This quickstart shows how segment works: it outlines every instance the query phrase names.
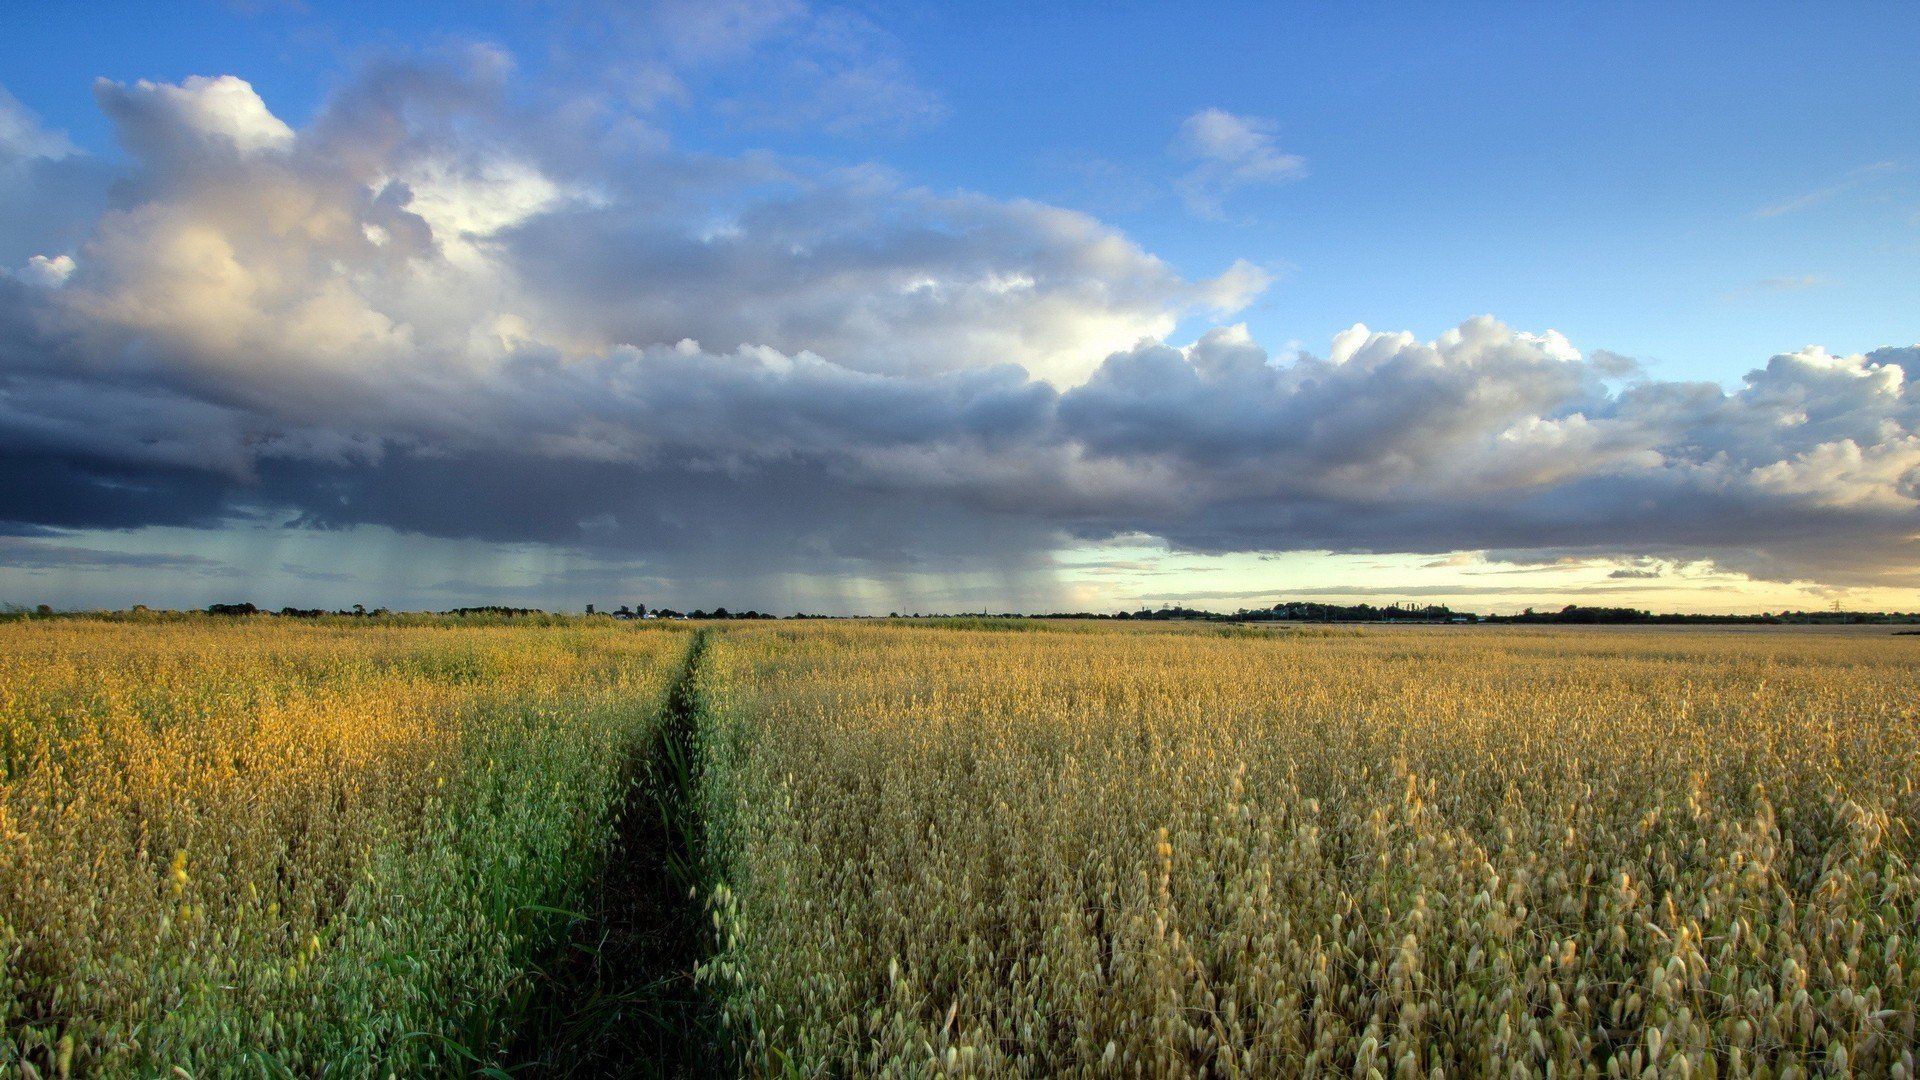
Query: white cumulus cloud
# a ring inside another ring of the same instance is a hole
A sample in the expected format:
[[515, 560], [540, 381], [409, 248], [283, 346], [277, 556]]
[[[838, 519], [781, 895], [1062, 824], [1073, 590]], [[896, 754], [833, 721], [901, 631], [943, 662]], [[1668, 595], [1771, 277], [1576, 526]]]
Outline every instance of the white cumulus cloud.
[[[141, 80], [129, 87], [104, 79], [96, 81], [96, 95], [103, 109], [117, 120], [138, 130], [166, 131], [175, 135], [189, 134], [207, 143], [222, 144], [243, 156], [287, 149], [295, 138], [291, 128], [272, 114], [249, 83], [230, 74], [214, 77], [194, 76], [176, 85]], [[153, 147], [167, 145], [156, 138]]]

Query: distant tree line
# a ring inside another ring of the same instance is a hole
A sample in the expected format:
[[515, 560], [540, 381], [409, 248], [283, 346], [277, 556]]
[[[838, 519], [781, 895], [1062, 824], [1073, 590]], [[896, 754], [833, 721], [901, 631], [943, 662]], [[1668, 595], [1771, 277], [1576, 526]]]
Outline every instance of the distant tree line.
[[1338, 622], [1477, 622], [1481, 617], [1473, 613], [1456, 611], [1444, 604], [1414, 605], [1391, 604], [1383, 607], [1365, 603], [1346, 605], [1299, 601], [1280, 602], [1269, 608], [1237, 611], [1231, 620], [1247, 622], [1282, 621]]
[[[637, 604], [630, 608], [624, 605], [611, 612], [602, 613], [619, 620], [652, 618], [659, 619], [711, 619], [724, 620], [747, 619], [775, 619], [779, 616], [754, 610], [735, 613], [724, 607], [718, 607], [710, 611], [696, 608], [689, 612], [684, 612], [670, 608], [656, 608], [651, 610], [644, 604]], [[594, 605], [588, 605], [585, 612], [590, 615], [596, 614]], [[811, 617], [797, 613], [793, 618], [806, 618]]]
[[[391, 612], [383, 606], [370, 611], [360, 604], [355, 604], [351, 608], [336, 610], [318, 609], [304, 609], [289, 606], [270, 612], [251, 603], [215, 603], [205, 609], [206, 614], [216, 616], [247, 616], [259, 614], [273, 614], [281, 617], [314, 619], [324, 617], [340, 617], [361, 618], [390, 616]], [[145, 611], [144, 606], [137, 606], [137, 610]], [[467, 609], [477, 611], [484, 609]]]

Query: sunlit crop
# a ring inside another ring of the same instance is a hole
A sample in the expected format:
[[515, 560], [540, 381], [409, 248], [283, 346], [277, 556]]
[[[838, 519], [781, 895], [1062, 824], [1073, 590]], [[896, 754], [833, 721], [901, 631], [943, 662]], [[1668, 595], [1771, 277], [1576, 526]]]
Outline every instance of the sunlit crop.
[[729, 868], [712, 899], [720, 949], [703, 969], [749, 1072], [810, 1075], [1449, 1076], [1912, 1076], [1920, 979], [1920, 666], [1915, 639], [1883, 636], [1677, 631], [1506, 632], [1480, 628], [1232, 638], [1212, 633], [993, 633], [947, 628], [758, 627], [722, 634], [706, 670], [705, 824]]
[[[0, 1075], [416, 1075], [567, 1061], [515, 1035], [531, 982], [609, 858], [644, 883], [624, 934], [671, 935], [701, 952], [696, 999], [647, 1016], [637, 987], [592, 985], [618, 1007], [592, 1022], [653, 1025], [698, 1046], [629, 1041], [712, 1072], [711, 1012], [729, 1064], [751, 1075], [1913, 1077], [1920, 988], [1920, 644], [1876, 631], [1368, 629], [991, 622], [717, 624], [692, 635], [599, 620], [487, 626], [448, 620], [40, 620], [0, 628]], [[631, 847], [613, 843], [617, 807], [639, 790], [661, 818]], [[685, 971], [630, 970], [684, 988]], [[619, 1064], [600, 1046], [577, 1061]]]
[[0, 1074], [381, 1075], [465, 1062], [502, 1037], [494, 1022], [524, 990], [523, 966], [591, 872], [627, 775], [627, 754], [654, 721], [668, 670], [685, 649], [686, 635], [612, 627], [315, 626], [261, 618], [145, 625], [61, 620], [0, 625]]

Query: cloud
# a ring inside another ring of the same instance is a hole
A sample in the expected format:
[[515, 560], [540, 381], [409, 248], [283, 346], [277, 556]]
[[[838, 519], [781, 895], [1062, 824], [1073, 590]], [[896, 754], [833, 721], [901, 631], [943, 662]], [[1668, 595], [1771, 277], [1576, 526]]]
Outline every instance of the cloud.
[[1599, 584], [1542, 586], [1537, 584], [1497, 586], [1447, 584], [1401, 585], [1323, 585], [1299, 584], [1280, 589], [1265, 589], [1245, 591], [1217, 590], [1139, 594], [1133, 600], [1146, 603], [1201, 604], [1223, 601], [1254, 601], [1256, 606], [1278, 599], [1294, 600], [1317, 597], [1347, 597], [1365, 600], [1455, 599], [1466, 598], [1469, 603], [1491, 596], [1539, 597], [1544, 593], [1559, 596], [1601, 596], [1645, 591], [1640, 586]]
[[63, 284], [74, 272], [76, 265], [71, 256], [62, 254], [49, 258], [43, 255], [35, 255], [30, 257], [26, 266], [12, 273], [20, 280], [39, 287], [53, 288]]
[[58, 159], [74, 154], [74, 147], [63, 134], [46, 129], [37, 117], [4, 88], [0, 86], [0, 161], [16, 161], [30, 159]]
[[0, 216], [0, 273], [43, 281], [36, 259], [55, 264], [68, 254], [105, 207], [111, 169], [77, 150], [64, 134], [51, 130], [4, 88], [0, 86], [0, 204], [9, 210]]
[[1219, 217], [1225, 197], [1241, 187], [1294, 180], [1306, 174], [1305, 159], [1279, 150], [1274, 139], [1277, 125], [1269, 119], [1233, 114], [1217, 108], [1208, 108], [1188, 116], [1182, 123], [1175, 145], [1176, 153], [1197, 163], [1176, 185], [1189, 209], [1202, 217]]
[[928, 374], [1010, 362], [1064, 383], [1083, 378], [1109, 351], [1169, 330], [1186, 313], [1236, 311], [1266, 287], [1261, 271], [1239, 262], [1216, 278], [1191, 282], [1114, 230], [1084, 215], [1041, 204], [913, 189], [872, 170], [795, 172], [662, 152], [606, 161], [589, 132], [573, 138], [544, 124], [516, 127], [485, 72], [388, 66], [347, 89], [294, 141], [231, 140], [206, 116], [243, 116], [261, 132], [284, 127], [240, 80], [192, 80], [175, 88], [144, 84], [100, 90], [138, 167], [122, 184], [136, 198], [97, 220], [59, 304], [88, 353], [128, 364], [166, 363], [219, 383], [223, 398], [312, 404], [316, 394], [356, 399], [369, 412], [391, 404], [371, 386], [399, 369], [408, 395], [499, 363], [516, 350], [584, 356], [692, 337], [719, 354], [761, 344], [794, 356], [812, 350], [856, 371]]
[[294, 141], [293, 130], [273, 115], [248, 83], [229, 74], [217, 77], [189, 77], [177, 86], [141, 80], [130, 88], [105, 79], [96, 80], [95, 91], [102, 110], [117, 122], [130, 150], [151, 158], [181, 150], [183, 143], [193, 144], [195, 150], [214, 148], [244, 156], [286, 151]]
[[875, 169], [837, 169], [757, 155], [720, 159], [617, 138], [598, 125], [512, 105], [506, 61], [482, 51], [434, 64], [380, 63], [340, 90], [308, 126], [285, 125], [244, 81], [226, 78], [100, 88], [130, 162], [113, 168], [115, 203], [97, 208], [66, 256], [0, 280], [0, 533], [179, 526], [327, 535], [348, 529], [532, 547], [590, 561], [613, 580], [739, 583], [744, 597], [790, 595], [799, 575], [878, 589], [958, 575], [960, 596], [1053, 596], [1051, 551], [1072, 540], [1148, 535], [1187, 551], [1506, 552], [1715, 565], [1768, 578], [1848, 584], [1907, 583], [1920, 561], [1920, 405], [1911, 386], [1920, 347], [1841, 356], [1813, 347], [1769, 358], [1738, 387], [1653, 380], [1627, 359], [1479, 316], [1432, 340], [1355, 325], [1318, 353], [1291, 349], [1276, 359], [1241, 326], [1218, 326], [1185, 345], [1167, 340], [1182, 316], [1226, 318], [1265, 288], [1265, 273], [1243, 262], [1193, 281], [1097, 219], [1040, 203], [921, 189]]
[[870, 20], [849, 10], [828, 8], [809, 13], [790, 40], [777, 46], [785, 61], [774, 66], [773, 92], [734, 96], [720, 102], [720, 111], [749, 127], [820, 131], [843, 137], [902, 133], [935, 124], [946, 116], [947, 108], [942, 98], [919, 84], [900, 55], [900, 45]]
[[1801, 275], [1797, 276], [1773, 277], [1761, 279], [1755, 286], [1762, 291], [1775, 293], [1800, 291], [1828, 287], [1834, 284], [1832, 279], [1816, 275]]
[[1217, 330], [1185, 350], [1152, 343], [1112, 358], [1088, 383], [1063, 394], [1059, 415], [1093, 461], [1162, 469], [1182, 495], [1157, 511], [1115, 520], [1199, 551], [1302, 549], [1439, 553], [1495, 547], [1709, 559], [1759, 576], [1896, 584], [1916, 566], [1915, 534], [1920, 532], [1920, 446], [1912, 433], [1919, 415], [1906, 382], [1915, 349], [1838, 358], [1815, 348], [1777, 356], [1730, 394], [1711, 384], [1641, 382], [1611, 391], [1599, 369], [1555, 334], [1531, 335], [1480, 317], [1432, 342], [1357, 328], [1337, 337], [1331, 355], [1275, 364], [1239, 330]]
[[625, 19], [631, 28], [656, 38], [668, 54], [686, 62], [701, 62], [735, 57], [758, 47], [772, 37], [809, 18], [808, 5], [795, 0], [668, 0], [658, 4], [610, 6], [601, 13], [616, 19]]
[[575, 64], [600, 70], [599, 80], [629, 105], [647, 111], [704, 105], [726, 120], [748, 130], [811, 130], [848, 138], [899, 134], [939, 122], [948, 110], [941, 97], [920, 84], [904, 60], [900, 43], [872, 21], [851, 8], [789, 0], [667, 0], [650, 4], [590, 3], [575, 5], [576, 32], [568, 43]]
[[903, 187], [888, 177], [828, 175], [729, 215], [724, 227], [690, 235], [683, 221], [663, 221], [650, 207], [627, 201], [547, 215], [505, 239], [531, 293], [600, 345], [694, 339], [723, 352], [754, 343], [793, 353], [811, 350], [855, 369], [886, 373], [935, 373], [991, 363], [1014, 363], [1064, 384], [1084, 378], [1106, 354], [1146, 336], [1166, 335], [1183, 313], [1239, 311], [1267, 286], [1264, 272], [1239, 262], [1214, 279], [1187, 281], [1124, 236], [1086, 215], [1042, 204]]
[[170, 573], [205, 574], [232, 574], [232, 567], [215, 559], [189, 554], [166, 554], [114, 551], [12, 537], [0, 536], [0, 566], [17, 569], [69, 572], [93, 570], [109, 571], [130, 569]]
[[1894, 161], [1881, 161], [1853, 169], [1832, 183], [1756, 209], [1752, 216], [1764, 219], [1788, 215], [1824, 204], [1882, 176], [1903, 170], [1904, 166]]
[[1804, 275], [1774, 276], [1760, 279], [1744, 286], [1724, 292], [1720, 298], [1723, 302], [1734, 302], [1759, 297], [1775, 297], [1831, 288], [1838, 284], [1833, 278], [1809, 274]]
[[545, 116], [523, 124], [500, 100], [499, 65], [480, 55], [463, 62], [373, 66], [290, 139], [246, 135], [286, 127], [243, 81], [223, 78], [100, 88], [132, 164], [114, 178], [123, 198], [96, 215], [53, 291], [0, 277], [0, 500], [18, 527], [107, 528], [290, 520], [309, 530], [381, 526], [427, 535], [627, 548], [682, 568], [732, 552], [830, 571], [983, 564], [990, 575], [1033, 575], [1055, 527], [1042, 519], [984, 521], [998, 489], [1029, 468], [1016, 455], [1046, 421], [1058, 391], [1027, 372], [1081, 379], [1112, 349], [1169, 329], [1183, 313], [1237, 308], [1264, 286], [1259, 271], [1238, 263], [1213, 281], [1187, 281], [1108, 226], [1055, 207], [912, 189], [872, 170], [808, 170], [597, 143]]

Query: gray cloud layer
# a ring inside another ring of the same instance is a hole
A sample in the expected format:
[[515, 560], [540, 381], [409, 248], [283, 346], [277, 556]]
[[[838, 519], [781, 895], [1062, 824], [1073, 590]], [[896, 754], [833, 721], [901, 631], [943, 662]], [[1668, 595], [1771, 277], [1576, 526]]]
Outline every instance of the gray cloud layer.
[[1052, 206], [912, 188], [876, 169], [839, 170], [771, 158], [716, 159], [674, 150], [584, 115], [525, 115], [510, 101], [502, 58], [477, 50], [454, 67], [378, 66], [341, 91], [309, 128], [290, 129], [238, 78], [97, 87], [133, 164], [116, 177], [0, 98], [0, 191], [32, 226], [0, 231], [0, 517], [7, 532], [291, 518], [310, 529], [378, 524], [404, 531], [630, 553], [680, 575], [991, 565], [1022, 574], [1064, 537], [1152, 533], [1186, 549], [1627, 554], [1714, 562], [1759, 576], [1852, 584], [1909, 584], [1920, 561], [1920, 398], [1909, 387], [1920, 348], [1835, 358], [1816, 348], [1772, 357], [1737, 389], [1649, 380], [1622, 359], [1476, 317], [1432, 343], [1355, 326], [1324, 355], [1278, 361], [1232, 326], [1181, 349], [1163, 341], [1185, 314], [1227, 319], [1267, 284], [1251, 265], [1190, 281], [1097, 220]]

